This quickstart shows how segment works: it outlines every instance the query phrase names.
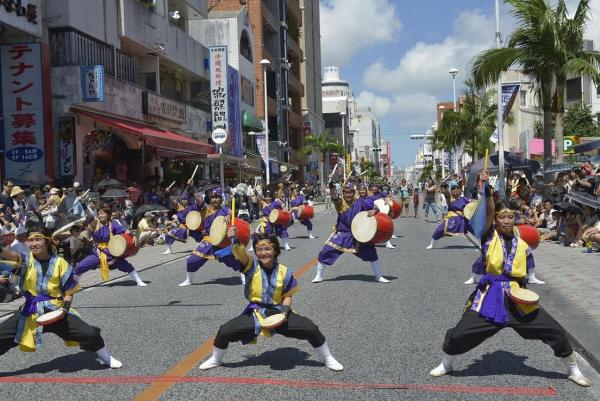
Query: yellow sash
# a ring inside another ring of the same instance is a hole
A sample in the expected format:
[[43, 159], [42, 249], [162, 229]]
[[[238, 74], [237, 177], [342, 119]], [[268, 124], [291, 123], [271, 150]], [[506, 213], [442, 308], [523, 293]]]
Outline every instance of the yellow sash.
[[109, 275], [108, 256], [105, 252], [101, 251], [108, 247], [108, 243], [99, 243], [97, 247], [98, 247], [101, 272], [101, 276], [103, 281], [108, 281], [109, 279]]

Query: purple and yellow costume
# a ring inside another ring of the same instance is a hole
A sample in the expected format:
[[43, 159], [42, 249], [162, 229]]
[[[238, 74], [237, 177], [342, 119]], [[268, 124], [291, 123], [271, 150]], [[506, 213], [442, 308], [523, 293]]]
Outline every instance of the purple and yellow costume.
[[107, 225], [100, 226], [99, 222], [96, 224], [100, 227], [93, 232], [93, 239], [95, 243], [94, 252], [76, 264], [74, 272], [78, 277], [90, 270], [94, 270], [100, 267], [103, 280], [108, 281], [109, 262], [115, 268], [126, 273], [131, 273], [135, 269], [125, 258], [116, 258], [111, 255], [108, 247], [108, 243], [112, 235], [117, 235], [125, 233], [126, 229], [119, 223], [111, 220]]
[[443, 222], [437, 227], [432, 236], [432, 240], [438, 240], [443, 237], [447, 233], [462, 233], [464, 234], [468, 232], [470, 228], [468, 219], [464, 216], [463, 212], [465, 207], [470, 201], [469, 199], [461, 196], [449, 204], [449, 211], [444, 222]]
[[[192, 211], [200, 211], [200, 207], [196, 204], [189, 205], [186, 207], [178, 203], [176, 216], [179, 224], [179, 227], [170, 230], [165, 237], [165, 242], [167, 245], [171, 245], [177, 240], [184, 242], [186, 242], [188, 234], [188, 229], [186, 225], [185, 225], [187, 214]], [[203, 235], [201, 231], [189, 231], [189, 235], [193, 238], [199, 243], [202, 239]]]
[[[307, 204], [307, 202], [303, 195], [299, 195], [291, 201], [290, 206], [292, 208]], [[308, 231], [312, 231], [313, 227], [311, 220], [306, 219], [302, 219], [301, 221], [300, 219], [300, 224], [306, 226]], [[299, 210], [300, 209], [295, 209], [291, 212], [293, 213], [294, 220], [298, 220]]]
[[342, 253], [346, 252], [353, 253], [362, 260], [369, 262], [378, 260], [376, 249], [373, 244], [359, 243], [353, 236], [351, 230], [352, 220], [359, 212], [372, 210], [374, 206], [374, 199], [369, 197], [355, 199], [350, 206], [341, 198], [335, 204], [338, 214], [335, 230], [330, 236], [323, 247], [318, 256], [318, 261], [323, 264], [328, 265], [332, 265]]
[[221, 249], [213, 245], [209, 240], [210, 229], [216, 217], [221, 216], [226, 216], [230, 214], [230, 210], [226, 207], [222, 207], [216, 210], [209, 205], [202, 210], [203, 218], [203, 232], [204, 238], [197, 247], [190, 255], [187, 260], [187, 272], [196, 272], [205, 264], [207, 260], [217, 260], [237, 271], [241, 270], [240, 262], [231, 254], [229, 254], [222, 256], [215, 255], [216, 252]]
[[269, 204], [262, 208], [263, 217], [259, 218], [259, 224], [256, 230], [255, 234], [252, 235], [253, 239], [256, 237], [256, 233], [264, 233], [271, 235], [273, 234], [282, 239], [289, 238], [289, 235], [286, 226], [274, 224], [271, 224], [269, 220], [270, 213], [275, 209], [283, 209], [284, 204], [281, 200], [275, 199]]

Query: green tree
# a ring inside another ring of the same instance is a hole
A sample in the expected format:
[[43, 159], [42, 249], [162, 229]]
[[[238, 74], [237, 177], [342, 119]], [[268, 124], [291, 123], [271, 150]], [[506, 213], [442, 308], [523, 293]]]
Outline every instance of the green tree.
[[381, 176], [379, 171], [375, 168], [375, 164], [371, 161], [367, 159], [363, 158], [360, 163], [360, 167], [361, 173], [365, 173], [365, 176], [371, 181], [373, 181], [375, 177], [379, 177]]
[[433, 164], [432, 162], [428, 162], [423, 169], [419, 178], [419, 182], [426, 182], [431, 176], [432, 178], [433, 168]]
[[327, 129], [317, 136], [313, 134], [307, 135], [304, 139], [304, 146], [301, 150], [302, 153], [306, 155], [315, 154], [319, 154], [319, 167], [321, 186], [321, 190], [325, 192], [325, 186], [327, 182], [324, 169], [326, 160], [328, 160], [328, 156], [332, 153], [336, 153], [345, 157], [345, 150], [342, 144], [341, 144], [335, 139], [332, 140]]
[[586, 136], [597, 136], [599, 129], [595, 121], [590, 107], [579, 102], [577, 102], [568, 108], [565, 113], [563, 121], [564, 131], [567, 135]]
[[[590, 15], [590, 0], [580, 0], [574, 16], [569, 19], [565, 0], [558, 0], [555, 6], [544, 0], [504, 0], [513, 7], [511, 11], [517, 22], [517, 27], [510, 35], [505, 48], [487, 50], [476, 56], [471, 70], [476, 86], [491, 85], [499, 79], [501, 73], [515, 67], [520, 69], [532, 79], [543, 113], [544, 145], [544, 165], [549, 166], [552, 162], [551, 148], [553, 132], [557, 143], [562, 143], [563, 128], [564, 98], [567, 75], [591, 77], [595, 82], [600, 82], [600, 74], [597, 69], [600, 64], [600, 52], [584, 50], [583, 34]], [[557, 158], [560, 163], [563, 157], [562, 146], [557, 146]]]
[[461, 110], [457, 112], [452, 110], [445, 112], [442, 120], [438, 128], [434, 133], [433, 142], [435, 149], [453, 150], [456, 145], [465, 143], [465, 150], [472, 154], [473, 160], [477, 160], [479, 155], [483, 154], [486, 148], [489, 144], [489, 139], [496, 127], [496, 115], [497, 105], [492, 100], [496, 92], [493, 90], [483, 91], [479, 96], [472, 81], [469, 80], [465, 82], [466, 88], [462, 96], [463, 101]]

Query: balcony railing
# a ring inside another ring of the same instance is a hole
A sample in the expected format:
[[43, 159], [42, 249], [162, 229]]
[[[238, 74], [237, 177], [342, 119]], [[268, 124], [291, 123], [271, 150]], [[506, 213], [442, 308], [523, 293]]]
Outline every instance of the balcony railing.
[[278, 32], [278, 23], [273, 12], [269, 9], [265, 3], [266, 2], [262, 2], [261, 10], [262, 12], [263, 17], [265, 21], [265, 25], [274, 33]]
[[103, 42], [97, 40], [74, 29], [59, 29], [50, 31], [50, 36], [51, 62], [52, 66], [70, 66], [93, 65], [102, 65], [106, 74], [130, 83], [136, 83], [137, 79], [137, 65], [134, 59], [130, 56], [122, 53], [118, 50], [115, 51], [114, 47]]
[[303, 53], [297, 41], [288, 33], [287, 36], [287, 49], [289, 56], [289, 58], [302, 60], [303, 56]]

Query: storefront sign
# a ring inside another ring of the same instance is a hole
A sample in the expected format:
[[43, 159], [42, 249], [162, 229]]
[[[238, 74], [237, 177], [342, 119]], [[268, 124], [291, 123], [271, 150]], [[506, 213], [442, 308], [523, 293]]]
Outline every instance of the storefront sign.
[[227, 91], [228, 87], [227, 55], [227, 46], [212, 46], [208, 48], [210, 53], [209, 61], [210, 77], [211, 99], [212, 123], [214, 128], [221, 127], [227, 129], [228, 119], [228, 110]]
[[104, 67], [101, 65], [94, 65], [92, 66], [81, 66], [82, 96], [82, 101], [87, 102], [104, 102]]
[[41, 0], [0, 0], [0, 22], [2, 22], [38, 37], [42, 37], [41, 10]]
[[45, 175], [44, 145], [44, 111], [43, 106], [41, 48], [39, 43], [20, 43], [22, 44], [3, 45], [0, 51], [2, 83], [2, 97], [4, 124], [5, 164], [5, 176], [13, 179], [17, 185], [30, 185], [35, 183], [32, 177]]
[[186, 123], [186, 108], [184, 104], [178, 103], [145, 91], [142, 94], [142, 110], [144, 114], [182, 123]]
[[564, 148], [563, 146], [564, 154], [574, 154], [575, 150], [574, 149], [575, 145], [579, 144], [579, 136], [566, 136], [563, 138]]

